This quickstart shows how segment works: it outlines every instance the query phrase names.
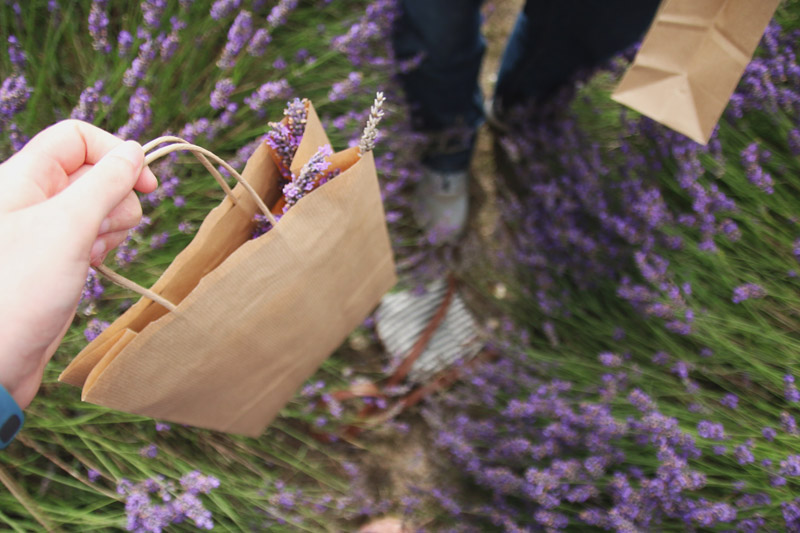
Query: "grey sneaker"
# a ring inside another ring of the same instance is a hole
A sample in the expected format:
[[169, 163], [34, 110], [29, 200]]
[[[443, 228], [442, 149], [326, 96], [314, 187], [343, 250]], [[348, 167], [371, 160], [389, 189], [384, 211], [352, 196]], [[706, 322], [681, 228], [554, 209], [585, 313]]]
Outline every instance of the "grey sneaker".
[[446, 172], [425, 168], [416, 192], [417, 198], [417, 207], [415, 214], [418, 222], [429, 234], [434, 242], [452, 242], [460, 236], [466, 225], [468, 209], [468, 185], [469, 175], [466, 170]]

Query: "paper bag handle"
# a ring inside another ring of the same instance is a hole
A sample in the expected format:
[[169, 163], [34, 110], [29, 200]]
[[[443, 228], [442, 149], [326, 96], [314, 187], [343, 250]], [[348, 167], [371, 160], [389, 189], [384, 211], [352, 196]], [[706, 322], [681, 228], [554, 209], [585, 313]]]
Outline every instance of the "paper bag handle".
[[[212, 152], [204, 148], [187, 142], [179, 137], [169, 136], [163, 136], [146, 143], [143, 147], [146, 153], [153, 149], [157, 146], [167, 142], [174, 143], [157, 149], [146, 155], [145, 160], [145, 165], [149, 165], [156, 160], [176, 151], [190, 151], [212, 175], [235, 204], [236, 202], [231, 190], [221, 175], [207, 159], [209, 158], [227, 170], [245, 189], [251, 196], [259, 208], [273, 226], [277, 224], [277, 220], [255, 190], [232, 166]], [[101, 263], [95, 269], [115, 284], [132, 291], [157, 303], [172, 312], [176, 312], [177, 306], [163, 297], [115, 272]]]

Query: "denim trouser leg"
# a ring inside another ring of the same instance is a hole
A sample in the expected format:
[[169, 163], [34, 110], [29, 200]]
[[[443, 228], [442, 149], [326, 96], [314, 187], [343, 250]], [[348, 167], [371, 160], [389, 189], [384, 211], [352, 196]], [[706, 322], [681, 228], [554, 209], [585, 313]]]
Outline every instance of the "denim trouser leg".
[[[461, 127], [467, 133], [444, 146], [432, 146], [423, 157], [423, 163], [437, 170], [462, 170], [468, 167], [477, 128], [483, 120], [482, 98], [477, 79], [486, 44], [480, 34], [482, 0], [399, 0], [402, 12], [395, 26], [393, 42], [397, 58], [402, 61], [423, 55], [420, 66], [400, 77], [411, 107], [413, 127], [418, 131], [443, 132]], [[520, 15], [505, 51], [494, 96], [506, 108], [538, 99], [545, 99], [581, 69], [595, 66], [637, 41], [649, 25], [661, 0], [527, 0], [524, 10]]]
[[[443, 134], [431, 136], [432, 145], [422, 159], [430, 167], [441, 171], [462, 170], [468, 167], [477, 128], [483, 120], [482, 98], [478, 83], [478, 76], [486, 44], [480, 34], [480, 6], [483, 0], [400, 0], [401, 14], [394, 28], [393, 43], [397, 58], [402, 61], [422, 55], [423, 59], [419, 67], [400, 76], [407, 98], [411, 104], [412, 124], [416, 130]], [[452, 130], [461, 130], [455, 136]]]
[[581, 69], [594, 67], [631, 45], [641, 38], [651, 23], [661, 0], [527, 0], [524, 10], [520, 14], [505, 50], [498, 76], [495, 97], [503, 108], [508, 108], [534, 100], [545, 100]]

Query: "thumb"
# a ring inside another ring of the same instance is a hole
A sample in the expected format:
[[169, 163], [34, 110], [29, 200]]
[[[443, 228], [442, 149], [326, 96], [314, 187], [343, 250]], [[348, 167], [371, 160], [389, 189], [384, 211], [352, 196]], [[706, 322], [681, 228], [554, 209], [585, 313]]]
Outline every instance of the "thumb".
[[108, 152], [92, 168], [57, 195], [51, 199], [69, 218], [73, 223], [78, 225], [77, 229], [96, 235], [103, 220], [133, 189], [144, 166], [144, 152], [141, 146], [133, 141], [126, 141]]

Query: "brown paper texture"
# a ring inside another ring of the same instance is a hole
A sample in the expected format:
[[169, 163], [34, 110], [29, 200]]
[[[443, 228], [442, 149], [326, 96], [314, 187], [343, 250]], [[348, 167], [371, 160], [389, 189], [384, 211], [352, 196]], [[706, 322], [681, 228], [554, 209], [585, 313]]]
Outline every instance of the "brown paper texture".
[[702, 144], [707, 143], [758, 44], [763, 33], [778, 5], [780, 0], [664, 0], [631, 66], [612, 95], [612, 99], [630, 107]]
[[[177, 306], [175, 313], [149, 311], [150, 321], [144, 321], [150, 307], [161, 307], [142, 298], [138, 313], [125, 313], [84, 350], [63, 373], [62, 380], [84, 386], [82, 399], [104, 406], [174, 422], [254, 436], [259, 435], [300, 386], [367, 316], [397, 280], [372, 153], [359, 158], [355, 147], [331, 158], [348, 169], [298, 202], [271, 231], [254, 240], [248, 240], [253, 227], [228, 214], [246, 204], [244, 200], [234, 208], [227, 198], [207, 218], [195, 238], [153, 287], [169, 288], [177, 279], [166, 275], [180, 267], [192, 279], [179, 281], [184, 297], [171, 299]], [[277, 189], [278, 173], [264, 145], [248, 161], [244, 176], [259, 192]], [[310, 114], [306, 132], [316, 132], [311, 139], [323, 131], [315, 114]], [[251, 219], [256, 209], [253, 201], [241, 216]], [[220, 241], [230, 238], [239, 244], [224, 258], [230, 246]], [[199, 252], [207, 247], [214, 249], [212, 255]], [[207, 266], [223, 257], [214, 268]]]

